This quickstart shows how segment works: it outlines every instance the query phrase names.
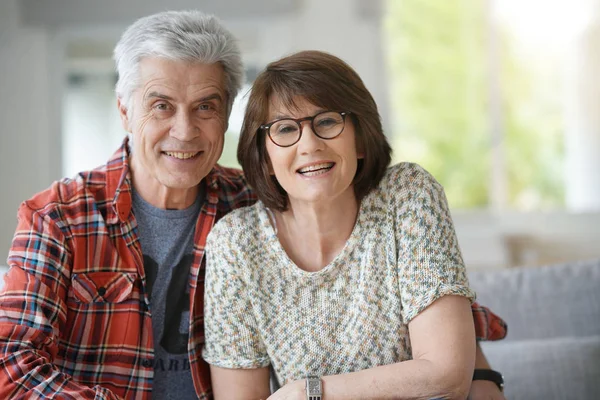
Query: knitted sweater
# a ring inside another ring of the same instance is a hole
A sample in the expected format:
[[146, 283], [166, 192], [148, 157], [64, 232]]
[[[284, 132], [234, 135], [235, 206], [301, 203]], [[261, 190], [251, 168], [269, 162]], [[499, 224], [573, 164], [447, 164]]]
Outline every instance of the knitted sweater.
[[208, 363], [225, 368], [258, 368], [272, 364], [279, 382], [283, 384], [312, 375], [322, 376], [340, 374], [411, 359], [408, 323], [435, 300], [445, 295], [459, 295], [474, 300], [475, 294], [469, 288], [465, 270], [443, 189], [430, 174], [416, 164], [402, 163], [389, 168], [379, 185], [362, 200], [354, 228], [343, 249], [332, 262], [317, 272], [305, 272], [291, 261], [279, 242], [264, 204], [259, 202], [253, 206], [233, 211], [217, 223], [207, 239], [207, 266], [205, 302], [205, 330], [206, 340], [203, 357]]

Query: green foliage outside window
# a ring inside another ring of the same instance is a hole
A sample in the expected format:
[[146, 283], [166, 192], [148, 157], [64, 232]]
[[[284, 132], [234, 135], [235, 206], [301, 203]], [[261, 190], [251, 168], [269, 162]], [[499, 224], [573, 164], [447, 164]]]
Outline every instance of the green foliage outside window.
[[[489, 82], [486, 3], [479, 0], [388, 0], [384, 26], [388, 71], [391, 84], [392, 138], [396, 161], [414, 161], [428, 169], [444, 187], [451, 206], [455, 208], [480, 208], [490, 205], [491, 149], [489, 99]], [[545, 65], [534, 65], [517, 56], [514, 44], [508, 32], [501, 31], [499, 78], [501, 83], [500, 100], [502, 105], [508, 208], [547, 208], [563, 205], [562, 164], [562, 126], [561, 103], [557, 93], [542, 89], [547, 86], [543, 79], [556, 78], [557, 70]]]
[[508, 188], [508, 203], [511, 208], [524, 210], [562, 208], [565, 203], [564, 180], [563, 102], [562, 97], [564, 93], [561, 83], [561, 60], [553, 59], [529, 60], [524, 63], [517, 53], [516, 39], [506, 30], [502, 35], [504, 41], [502, 62], [503, 96], [504, 101], [506, 169]]

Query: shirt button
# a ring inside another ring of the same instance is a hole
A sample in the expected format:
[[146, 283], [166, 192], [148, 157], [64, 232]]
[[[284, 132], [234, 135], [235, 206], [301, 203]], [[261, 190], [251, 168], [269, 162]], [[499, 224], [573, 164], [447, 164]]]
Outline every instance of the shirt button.
[[106, 288], [105, 287], [101, 287], [98, 289], [98, 293], [100, 296], [104, 296], [106, 292]]
[[152, 360], [150, 359], [144, 359], [142, 363], [143, 367], [148, 368], [150, 368], [152, 365]]

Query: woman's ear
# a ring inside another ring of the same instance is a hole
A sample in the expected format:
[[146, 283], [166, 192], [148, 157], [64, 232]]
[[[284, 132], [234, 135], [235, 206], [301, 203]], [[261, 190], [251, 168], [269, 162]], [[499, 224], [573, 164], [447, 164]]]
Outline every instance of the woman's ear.
[[364, 159], [365, 155], [364, 148], [364, 144], [359, 140], [356, 141], [357, 150], [356, 148], [357, 154], [357, 159]]
[[364, 151], [365, 147], [364, 143], [364, 138], [362, 138], [357, 134], [359, 133], [355, 131], [355, 143], [357, 155], [357, 159], [364, 159], [365, 153]]

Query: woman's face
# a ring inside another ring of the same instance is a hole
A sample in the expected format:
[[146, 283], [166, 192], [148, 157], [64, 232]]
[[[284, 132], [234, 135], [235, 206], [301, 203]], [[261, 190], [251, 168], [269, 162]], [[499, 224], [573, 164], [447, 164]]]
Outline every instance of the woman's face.
[[[357, 169], [357, 161], [360, 156], [357, 152], [354, 126], [350, 117], [346, 116], [342, 133], [333, 139], [323, 139], [315, 135], [312, 129], [310, 121], [302, 122], [302, 135], [298, 142], [288, 147], [277, 146], [271, 139], [266, 138], [266, 148], [269, 156], [271, 173], [274, 174], [279, 183], [288, 194], [290, 207], [300, 203], [325, 203], [349, 201], [355, 201], [353, 182]], [[313, 105], [301, 97], [294, 100], [298, 108], [289, 109], [283, 105], [277, 95], [271, 97], [267, 123], [282, 118], [289, 118], [296, 119], [313, 116], [324, 111], [329, 111]]]

